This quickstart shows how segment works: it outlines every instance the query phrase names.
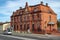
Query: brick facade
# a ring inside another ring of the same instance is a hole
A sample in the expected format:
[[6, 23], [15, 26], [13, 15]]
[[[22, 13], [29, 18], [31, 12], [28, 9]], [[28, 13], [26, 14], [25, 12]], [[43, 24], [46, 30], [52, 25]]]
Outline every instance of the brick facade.
[[47, 5], [42, 4], [44, 3], [42, 2], [39, 4], [33, 6], [29, 6], [27, 2], [26, 3], [25, 8], [20, 7], [20, 9], [19, 9], [14, 12], [13, 13], [11, 17], [11, 27], [14, 27], [14, 31], [24, 32], [28, 32], [26, 31], [30, 30], [30, 32], [35, 33], [40, 32], [44, 32], [45, 30], [48, 34], [48, 32], [57, 31], [57, 14], [49, 7], [47, 3], [45, 4]]

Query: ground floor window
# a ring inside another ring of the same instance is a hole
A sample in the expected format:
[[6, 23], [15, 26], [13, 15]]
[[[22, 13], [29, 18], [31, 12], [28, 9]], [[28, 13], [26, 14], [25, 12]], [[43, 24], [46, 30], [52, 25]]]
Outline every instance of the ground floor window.
[[26, 30], [26, 24], [24, 24], [24, 30]]
[[22, 30], [22, 25], [20, 25], [20, 30]]
[[41, 30], [41, 28], [39, 27], [37, 29], [39, 33]]
[[41, 31], [40, 25], [40, 21], [38, 22], [37, 23], [37, 30], [38, 32]]
[[32, 24], [32, 31], [34, 31], [34, 24]]
[[13, 30], [14, 28], [14, 32], [16, 30], [16, 26], [14, 24]]
[[18, 24], [17, 26], [17, 31], [18, 29]]
[[27, 31], [29, 28], [29, 24], [27, 24]]

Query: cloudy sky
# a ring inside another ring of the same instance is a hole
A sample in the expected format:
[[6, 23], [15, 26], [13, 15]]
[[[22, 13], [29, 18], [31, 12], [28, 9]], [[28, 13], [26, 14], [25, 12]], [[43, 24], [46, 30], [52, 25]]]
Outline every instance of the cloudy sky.
[[34, 5], [38, 4], [42, 1], [45, 3], [43, 4], [48, 3], [49, 5], [54, 11], [57, 15], [58, 20], [60, 17], [60, 0], [0, 0], [0, 22], [3, 22], [10, 21], [10, 16], [12, 15], [13, 11], [17, 10], [18, 9], [20, 8], [18, 7], [24, 7], [26, 2], [30, 3], [28, 4], [30, 5]]

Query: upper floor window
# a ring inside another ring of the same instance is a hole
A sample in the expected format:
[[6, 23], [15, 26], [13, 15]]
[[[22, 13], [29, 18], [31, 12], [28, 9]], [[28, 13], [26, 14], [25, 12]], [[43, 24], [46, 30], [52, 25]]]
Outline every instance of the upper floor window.
[[22, 22], [22, 16], [20, 16], [20, 22]]
[[48, 9], [48, 13], [51, 13], [50, 9], [49, 11]]
[[49, 21], [51, 21], [51, 16], [49, 16]]
[[27, 10], [26, 13], [29, 13]]
[[26, 21], [26, 14], [24, 17], [24, 21]]
[[20, 10], [19, 14], [22, 14], [22, 10]]
[[13, 18], [10, 19], [13, 20]]
[[29, 14], [27, 17], [27, 20], [29, 20]]
[[37, 12], [39, 10], [36, 8], [34, 8], [34, 12]]
[[26, 12], [29, 10], [25, 9]]
[[41, 20], [41, 14], [37, 14], [38, 21], [39, 20]]
[[25, 12], [28, 13], [29, 13], [28, 9], [25, 9]]
[[22, 14], [22, 13], [23, 12], [19, 13]]
[[32, 15], [32, 19], [34, 20], [34, 15]]
[[24, 24], [24, 30], [26, 30], [26, 24]]
[[37, 27], [40, 27], [40, 22], [37, 22]]

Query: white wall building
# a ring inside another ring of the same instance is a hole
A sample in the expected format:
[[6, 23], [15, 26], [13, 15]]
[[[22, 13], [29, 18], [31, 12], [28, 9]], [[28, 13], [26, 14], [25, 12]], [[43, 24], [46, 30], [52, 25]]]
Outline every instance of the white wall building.
[[7, 22], [3, 24], [3, 31], [6, 30], [8, 29], [6, 28], [10, 28], [10, 22]]

